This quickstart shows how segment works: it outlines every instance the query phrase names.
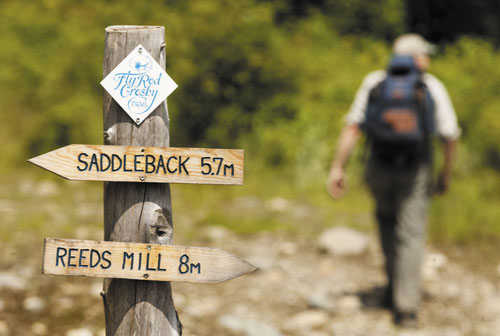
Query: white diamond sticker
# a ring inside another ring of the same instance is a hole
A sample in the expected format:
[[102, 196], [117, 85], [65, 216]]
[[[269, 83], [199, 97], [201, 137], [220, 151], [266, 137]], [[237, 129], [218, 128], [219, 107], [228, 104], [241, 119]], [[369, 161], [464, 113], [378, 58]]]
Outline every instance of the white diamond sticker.
[[146, 50], [143, 46], [139, 44], [118, 66], [103, 79], [100, 83], [104, 88], [138, 125], [142, 123], [147, 116], [154, 111], [156, 107], [166, 99], [178, 86]]

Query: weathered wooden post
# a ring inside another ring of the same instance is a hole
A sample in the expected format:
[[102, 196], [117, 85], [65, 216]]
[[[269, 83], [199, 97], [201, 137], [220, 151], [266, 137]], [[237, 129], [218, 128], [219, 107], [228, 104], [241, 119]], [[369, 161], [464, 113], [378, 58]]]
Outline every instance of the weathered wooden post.
[[42, 272], [48, 274], [105, 277], [103, 294], [107, 335], [153, 335], [180, 336], [183, 330], [174, 307], [169, 281], [208, 283], [222, 282], [255, 271], [254, 266], [225, 251], [215, 248], [180, 246], [171, 246], [173, 233], [172, 214], [169, 183], [243, 185], [244, 151], [235, 149], [169, 148], [168, 112], [165, 99], [178, 85], [165, 73], [164, 27], [113, 26], [107, 28], [104, 61], [104, 78], [101, 84], [104, 88], [104, 145], [92, 145], [72, 144], [32, 158], [27, 161], [71, 180], [104, 181], [104, 242], [54, 238], [45, 238]]
[[[151, 243], [156, 244], [171, 244], [173, 232], [172, 211], [169, 185], [164, 183], [139, 183], [109, 182], [104, 184], [104, 237], [106, 241]], [[117, 279], [105, 279], [103, 298], [104, 298], [106, 327], [106, 335], [180, 335], [182, 327], [176, 313], [172, 298], [170, 282], [144, 281]], [[169, 147], [169, 120], [166, 102], [159, 105], [151, 115], [138, 126], [120, 107], [104, 89], [104, 101], [103, 110], [104, 142], [108, 145]], [[110, 72], [140, 43], [164, 69], [165, 67], [165, 54], [164, 27], [134, 26], [111, 26], [106, 29], [105, 49], [103, 68], [104, 77]]]

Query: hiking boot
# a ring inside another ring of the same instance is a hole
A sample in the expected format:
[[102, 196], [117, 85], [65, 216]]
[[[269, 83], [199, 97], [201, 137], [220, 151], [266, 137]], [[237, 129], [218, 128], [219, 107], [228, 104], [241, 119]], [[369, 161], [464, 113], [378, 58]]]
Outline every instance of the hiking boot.
[[418, 320], [417, 313], [413, 312], [402, 312], [396, 311], [394, 314], [394, 323], [398, 326], [402, 328], [404, 328], [413, 329], [418, 327]]

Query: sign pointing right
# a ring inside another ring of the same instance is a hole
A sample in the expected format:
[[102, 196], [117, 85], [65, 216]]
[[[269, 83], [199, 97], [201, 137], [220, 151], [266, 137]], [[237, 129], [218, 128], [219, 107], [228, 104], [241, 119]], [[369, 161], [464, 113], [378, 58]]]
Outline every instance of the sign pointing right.
[[258, 270], [253, 265], [225, 251], [215, 248], [195, 247], [134, 243], [45, 238], [44, 256], [42, 273], [47, 274], [84, 276], [111, 278], [121, 278], [143, 280], [195, 282], [202, 283], [219, 283]]

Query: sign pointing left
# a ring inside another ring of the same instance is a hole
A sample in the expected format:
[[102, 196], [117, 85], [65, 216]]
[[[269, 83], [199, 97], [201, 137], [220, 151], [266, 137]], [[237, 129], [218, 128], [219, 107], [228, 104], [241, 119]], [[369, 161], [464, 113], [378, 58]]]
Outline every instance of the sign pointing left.
[[65, 178], [72, 180], [132, 182], [186, 183], [239, 185], [243, 184], [244, 151], [233, 149], [210, 149], [192, 148], [121, 146], [95, 145], [74, 145], [66, 146], [28, 160], [30, 162]]

